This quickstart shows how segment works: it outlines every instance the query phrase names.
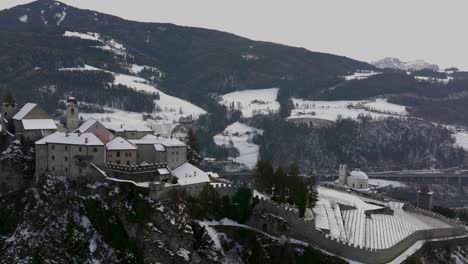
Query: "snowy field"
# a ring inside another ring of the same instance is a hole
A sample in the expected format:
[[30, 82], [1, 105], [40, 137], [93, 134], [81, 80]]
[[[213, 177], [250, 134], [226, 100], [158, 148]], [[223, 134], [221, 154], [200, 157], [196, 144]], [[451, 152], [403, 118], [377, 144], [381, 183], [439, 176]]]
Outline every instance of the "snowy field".
[[143, 125], [155, 131], [155, 134], [159, 134], [163, 136], [170, 136], [171, 133], [176, 124], [172, 122], [163, 120], [154, 120], [150, 119], [144, 120], [142, 113], [126, 111], [108, 107], [103, 107], [105, 113], [80, 113], [80, 117], [81, 117], [85, 120], [94, 119], [99, 121], [105, 125], [116, 125], [125, 124], [126, 126], [130, 126], [139, 127]]
[[62, 35], [65, 37], [77, 38], [98, 42], [99, 45], [92, 47], [99, 49], [111, 52], [112, 53], [119, 56], [127, 56], [128, 54], [126, 49], [124, 45], [111, 38], [105, 38], [98, 33], [88, 32], [84, 33], [67, 31]]
[[348, 118], [356, 120], [360, 116], [370, 116], [374, 119], [382, 119], [394, 116], [398, 117], [407, 116], [408, 114], [405, 106], [389, 103], [386, 99], [382, 99], [353, 101], [349, 100], [337, 101], [312, 101], [294, 98], [293, 97], [294, 108], [291, 112], [291, 116], [287, 119], [304, 118], [311, 118], [322, 119], [332, 121], [336, 121], [339, 117], [344, 118]]
[[245, 165], [251, 169], [253, 169], [258, 161], [259, 151], [259, 146], [252, 143], [252, 138], [258, 134], [262, 135], [263, 131], [255, 128], [253, 128], [239, 122], [236, 122], [225, 129], [223, 133], [219, 134], [214, 137], [214, 142], [218, 145], [230, 145], [230, 142], [232, 142], [234, 147], [239, 150], [239, 156], [232, 159], [237, 162]]
[[271, 88], [269, 89], [250, 90], [238, 91], [234, 92], [223, 95], [220, 104], [225, 105], [228, 109], [241, 110], [243, 117], [248, 118], [258, 114], [266, 114], [275, 113], [279, 111], [280, 106], [277, 100], [278, 88]]
[[455, 143], [453, 144], [456, 146], [462, 147], [463, 149], [468, 150], [468, 132], [460, 131], [458, 132], [454, 132], [453, 137], [455, 139]]
[[402, 188], [407, 187], [407, 185], [403, 183], [395, 181], [386, 180], [378, 179], [369, 179], [369, 185], [373, 187], [374, 188], [380, 188], [389, 187]]
[[[318, 187], [319, 200], [313, 211], [316, 221], [316, 228], [329, 232], [330, 237], [355, 246], [376, 249], [382, 249], [391, 247], [415, 231], [420, 230], [452, 227], [449, 225], [434, 218], [402, 210], [404, 203], [394, 202], [381, 202], [359, 197], [352, 194], [331, 189]], [[372, 214], [367, 218], [366, 211], [382, 208], [389, 207], [394, 211], [394, 215], [382, 214]]]
[[348, 81], [351, 80], [361, 80], [366, 79], [372, 76], [376, 75], [381, 74], [380, 72], [366, 71], [359, 72], [359, 71], [350, 75], [344, 76], [342, 76], [342, 78]]
[[[159, 119], [164, 123], [171, 123], [175, 124], [179, 122], [180, 117], [192, 116], [193, 119], [197, 119], [201, 115], [206, 113], [206, 111], [199, 107], [194, 105], [189, 102], [173, 96], [168, 95], [149, 84], [147, 80], [139, 77], [102, 70], [88, 65], [86, 65], [82, 68], [62, 68], [58, 70], [77, 71], [93, 70], [96, 71], [104, 71], [113, 74], [115, 79], [112, 85], [123, 85], [140, 92], [152, 94], [159, 93], [160, 99], [155, 101], [157, 109], [151, 115]], [[125, 119], [129, 112], [126, 112], [123, 118]], [[120, 112], [115, 110], [112, 112]], [[117, 115], [115, 118], [119, 118]]]
[[436, 83], [447, 84], [454, 79], [452, 78], [454, 77], [448, 76], [445, 78], [426, 77], [424, 77], [426, 76], [414, 76], [414, 77], [417, 81], [424, 82], [429, 82]]

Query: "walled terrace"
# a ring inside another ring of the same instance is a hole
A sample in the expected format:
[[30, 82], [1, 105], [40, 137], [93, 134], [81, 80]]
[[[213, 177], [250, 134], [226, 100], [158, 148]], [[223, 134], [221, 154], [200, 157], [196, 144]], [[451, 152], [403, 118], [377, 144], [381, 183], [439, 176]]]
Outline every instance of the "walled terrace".
[[[248, 221], [248, 225], [260, 231], [276, 236], [284, 236], [305, 242], [342, 257], [348, 259], [364, 263], [388, 263], [397, 258], [419, 241], [438, 241], [435, 245], [440, 246], [451, 241], [466, 240], [466, 226], [462, 223], [435, 213], [417, 208], [404, 202], [376, 195], [367, 195], [350, 193], [345, 190], [319, 187], [319, 201], [314, 209], [312, 217], [299, 218], [297, 209], [290, 206], [280, 205], [262, 197], [254, 210], [252, 218]], [[221, 195], [232, 195], [238, 187], [227, 184], [212, 184]]]

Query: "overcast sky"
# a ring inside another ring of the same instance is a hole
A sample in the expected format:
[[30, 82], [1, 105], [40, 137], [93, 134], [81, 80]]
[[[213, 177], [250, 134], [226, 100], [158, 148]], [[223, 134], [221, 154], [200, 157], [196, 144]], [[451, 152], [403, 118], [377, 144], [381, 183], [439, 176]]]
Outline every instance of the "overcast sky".
[[[389, 1], [369, 0], [294, 0], [290, 1], [272, 0], [239, 0], [233, 1], [217, 0], [64, 0], [62, 2], [76, 7], [108, 13], [132, 20], [155, 22], [168, 22], [183, 25], [216, 29], [233, 33], [253, 39], [271, 41], [294, 46], [304, 47], [310, 50], [338, 54], [365, 61], [370, 61], [389, 56], [410, 60], [423, 59], [444, 67], [455, 66], [468, 70], [468, 36], [467, 32], [468, 20], [468, 0], [393, 0]], [[0, 9], [8, 8], [18, 4], [32, 2], [28, 0], [0, 0]]]

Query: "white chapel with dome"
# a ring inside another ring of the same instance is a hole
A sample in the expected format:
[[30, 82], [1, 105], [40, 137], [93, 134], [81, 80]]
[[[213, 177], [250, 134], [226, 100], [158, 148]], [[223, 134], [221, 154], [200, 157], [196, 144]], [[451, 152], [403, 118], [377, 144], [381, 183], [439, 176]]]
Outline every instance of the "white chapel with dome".
[[368, 176], [362, 171], [358, 168], [354, 169], [353, 171], [349, 172], [346, 164], [342, 163], [339, 168], [339, 175], [338, 184], [342, 186], [346, 186], [352, 189], [360, 191], [365, 191], [369, 190], [368, 182], [369, 180]]

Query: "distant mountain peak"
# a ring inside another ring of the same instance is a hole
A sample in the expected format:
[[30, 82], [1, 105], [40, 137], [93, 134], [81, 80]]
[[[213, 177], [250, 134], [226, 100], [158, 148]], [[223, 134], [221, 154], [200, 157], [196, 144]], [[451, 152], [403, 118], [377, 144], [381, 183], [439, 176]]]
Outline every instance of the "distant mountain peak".
[[376, 61], [371, 62], [371, 64], [379, 68], [388, 68], [392, 69], [409, 70], [422, 70], [427, 69], [435, 71], [439, 71], [439, 67], [438, 65], [429, 63], [423, 60], [418, 60], [406, 62], [401, 61], [399, 58], [390, 57], [386, 57], [386, 58]]

